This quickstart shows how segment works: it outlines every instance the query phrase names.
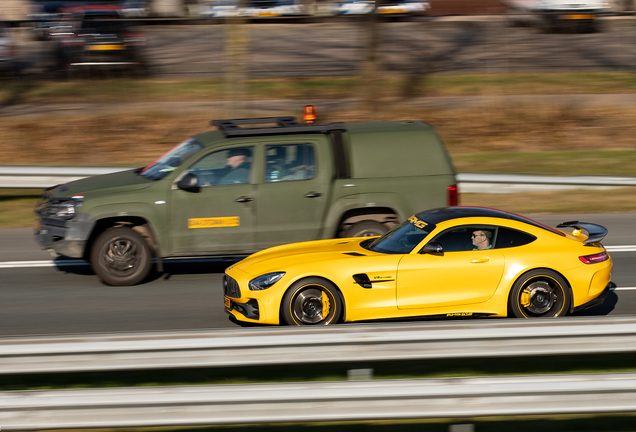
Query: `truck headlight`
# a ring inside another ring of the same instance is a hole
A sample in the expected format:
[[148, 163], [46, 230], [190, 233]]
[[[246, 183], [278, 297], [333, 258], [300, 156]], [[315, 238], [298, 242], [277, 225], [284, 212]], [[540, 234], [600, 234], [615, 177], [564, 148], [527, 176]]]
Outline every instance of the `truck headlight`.
[[66, 201], [60, 203], [56, 205], [54, 209], [54, 213], [55, 217], [62, 219], [67, 219], [65, 220], [71, 219], [75, 216], [77, 209], [81, 206], [81, 202], [75, 201]]
[[262, 290], [266, 289], [270, 287], [282, 278], [285, 274], [285, 272], [272, 272], [260, 276], [252, 280], [248, 284], [248, 288], [253, 291]]

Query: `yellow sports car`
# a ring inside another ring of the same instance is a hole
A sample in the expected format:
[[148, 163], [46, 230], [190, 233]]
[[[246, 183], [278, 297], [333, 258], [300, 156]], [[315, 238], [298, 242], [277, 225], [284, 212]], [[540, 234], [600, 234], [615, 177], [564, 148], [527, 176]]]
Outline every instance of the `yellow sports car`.
[[475, 207], [449, 207], [416, 214], [381, 237], [344, 238], [289, 244], [271, 248], [254, 254], [227, 269], [224, 278], [225, 310], [240, 321], [269, 324], [315, 325], [357, 321], [432, 316], [448, 317], [475, 316], [556, 317], [602, 303], [609, 290], [612, 264], [611, 258], [601, 243], [608, 230], [599, 225], [574, 221], [560, 224], [566, 231], [554, 229], [519, 215], [498, 210]]

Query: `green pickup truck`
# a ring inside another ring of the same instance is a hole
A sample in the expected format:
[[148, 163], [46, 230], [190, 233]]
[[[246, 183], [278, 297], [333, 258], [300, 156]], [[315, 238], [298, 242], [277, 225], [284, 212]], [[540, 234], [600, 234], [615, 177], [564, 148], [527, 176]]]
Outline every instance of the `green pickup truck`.
[[318, 239], [380, 235], [416, 212], [437, 207], [457, 205], [458, 196], [454, 168], [441, 140], [431, 125], [417, 121], [399, 121], [364, 123], [297, 124], [292, 116], [248, 119], [216, 120], [211, 123], [218, 128], [187, 139], [146, 167], [78, 180], [46, 189], [35, 208], [35, 236], [41, 247], [61, 255], [89, 260], [95, 273], [106, 284], [123, 286], [141, 283], [148, 275], [154, 262], [161, 273], [163, 258], [246, 255], [279, 244]]

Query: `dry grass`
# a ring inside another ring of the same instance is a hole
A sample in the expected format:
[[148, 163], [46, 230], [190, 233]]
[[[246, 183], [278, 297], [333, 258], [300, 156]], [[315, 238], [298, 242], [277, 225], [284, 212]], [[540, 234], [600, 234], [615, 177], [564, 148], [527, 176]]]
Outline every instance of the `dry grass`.
[[460, 205], [490, 207], [525, 215], [538, 214], [622, 212], [636, 212], [636, 187], [621, 187], [617, 188], [599, 190], [599, 189], [574, 190], [551, 192], [532, 192], [509, 194], [462, 194], [460, 198]]
[[[582, 175], [589, 173], [589, 169], [597, 164], [608, 174], [612, 174], [615, 167], [625, 161], [626, 154], [615, 153], [615, 163], [603, 163], [604, 156], [599, 151], [634, 151], [634, 137], [636, 133], [636, 108], [586, 108], [547, 106], [521, 106], [466, 110], [431, 110], [396, 108], [387, 105], [380, 113], [368, 114], [361, 111], [333, 112], [327, 113], [321, 118], [322, 122], [415, 119], [425, 120], [437, 127], [460, 171], [510, 171], [509, 159], [523, 159], [526, 153], [546, 153], [533, 164], [528, 164], [531, 169], [519, 169], [519, 172], [541, 172], [541, 159], [550, 160], [550, 171], [558, 172], [563, 167], [566, 175], [578, 169]], [[160, 112], [122, 112], [105, 116], [82, 116], [41, 118], [32, 120], [0, 119], [0, 134], [3, 138], [0, 154], [2, 164], [88, 165], [136, 165], [148, 163], [163, 152], [190, 135], [210, 129], [208, 122], [214, 118], [222, 118], [223, 114], [211, 112], [183, 115]]]
[[[346, 122], [412, 119], [426, 121], [436, 126], [445, 142], [459, 172], [513, 172], [572, 175], [633, 175], [636, 164], [636, 108], [626, 107], [591, 108], [572, 106], [543, 105], [539, 106], [510, 105], [477, 109], [449, 110], [428, 110], [402, 107], [399, 103], [384, 104], [375, 114], [359, 110], [319, 112], [321, 122], [342, 121]], [[46, 117], [35, 119], [0, 119], [0, 165], [117, 165], [140, 166], [148, 163], [167, 150], [191, 135], [211, 129], [210, 119], [225, 117], [223, 112], [169, 113], [159, 110], [155, 112], [118, 112], [111, 115], [85, 115]], [[462, 197], [463, 204], [485, 205], [525, 214], [559, 212], [582, 212], [588, 210], [590, 193], [595, 194], [596, 210], [636, 211], [636, 192], [628, 188], [603, 191], [572, 191], [560, 193], [492, 194], [467, 194]], [[32, 207], [38, 194], [21, 191], [4, 191], [0, 196], [0, 226], [24, 226], [30, 224]], [[68, 88], [30, 90], [42, 100], [61, 102], [55, 96]], [[201, 87], [184, 85], [180, 100], [202, 100]], [[258, 83], [257, 92], [277, 92], [281, 87], [277, 81]], [[460, 78], [447, 78], [460, 80], [447, 87], [444, 94], [468, 92]], [[149, 100], [175, 100], [173, 83], [169, 83], [166, 95], [159, 93]], [[120, 92], [109, 96], [109, 100], [129, 100], [136, 95], [126, 95], [125, 85]], [[104, 97], [103, 89], [87, 96], [87, 100], [97, 101]], [[306, 90], [309, 94], [324, 84], [309, 83]], [[300, 114], [292, 111], [278, 114]], [[245, 113], [259, 116], [263, 113]]]

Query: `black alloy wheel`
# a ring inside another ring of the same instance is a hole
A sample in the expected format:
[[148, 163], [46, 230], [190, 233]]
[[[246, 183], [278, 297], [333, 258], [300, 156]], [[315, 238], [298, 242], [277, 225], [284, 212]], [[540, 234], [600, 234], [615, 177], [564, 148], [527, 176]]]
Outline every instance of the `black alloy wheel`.
[[100, 234], [94, 244], [91, 251], [91, 264], [94, 271], [101, 280], [108, 285], [117, 286], [130, 286], [142, 282], [149, 274], [152, 263], [152, 257], [150, 249], [147, 243], [141, 235], [129, 227], [112, 227]]

